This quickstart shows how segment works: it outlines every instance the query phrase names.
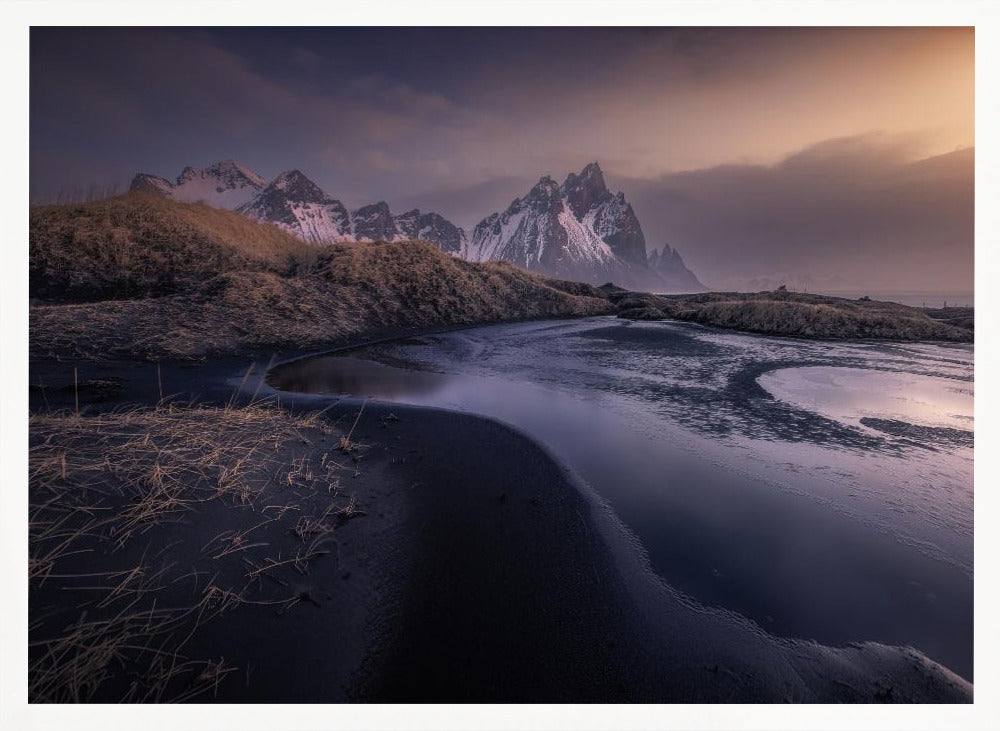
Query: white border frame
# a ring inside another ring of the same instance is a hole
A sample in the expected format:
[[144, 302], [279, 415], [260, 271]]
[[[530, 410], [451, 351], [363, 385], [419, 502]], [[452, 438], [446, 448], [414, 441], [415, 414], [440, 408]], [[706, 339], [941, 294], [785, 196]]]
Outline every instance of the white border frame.
[[[238, 728], [247, 731], [282, 728], [435, 729], [551, 728], [556, 729], [832, 729], [849, 728], [964, 729], [1000, 727], [998, 670], [992, 656], [999, 646], [993, 620], [997, 614], [996, 556], [997, 484], [997, 385], [983, 377], [977, 385], [978, 441], [975, 549], [977, 557], [975, 593], [976, 702], [971, 706], [840, 706], [640, 705], [622, 706], [550, 705], [347, 705], [27, 706], [27, 472], [27, 358], [28, 56], [30, 25], [294, 25], [282, 5], [264, 0], [172, 0], [165, 2], [14, 0], [0, 6], [0, 66], [3, 70], [6, 107], [0, 119], [4, 166], [0, 178], [3, 229], [0, 306], [0, 586], [4, 587], [0, 609], [0, 726], [6, 729], [197, 729]], [[976, 27], [976, 122], [983, 135], [976, 145], [976, 304], [979, 311], [976, 361], [981, 373], [1000, 375], [996, 344], [998, 252], [997, 200], [998, 70], [1000, 35], [998, 5], [987, 0], [951, 0], [947, 2], [888, 0], [799, 1], [785, 0], [581, 0], [499, 0], [477, 4], [447, 0], [357, 2], [350, 5], [300, 0], [296, 7], [310, 6], [308, 16], [321, 25], [511, 25], [603, 24], [692, 26], [703, 25], [955, 25]]]

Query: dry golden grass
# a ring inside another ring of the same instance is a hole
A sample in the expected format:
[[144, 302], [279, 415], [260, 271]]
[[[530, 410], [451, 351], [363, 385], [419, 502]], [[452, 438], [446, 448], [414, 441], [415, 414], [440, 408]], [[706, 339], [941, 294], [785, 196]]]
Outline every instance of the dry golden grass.
[[181, 654], [184, 645], [170, 642], [175, 634], [187, 632], [189, 637], [202, 624], [239, 605], [241, 599], [213, 586], [206, 589], [199, 601], [191, 606], [123, 612], [106, 619], [87, 621], [85, 614], [53, 639], [29, 641], [29, 646], [41, 650], [29, 668], [29, 697], [32, 702], [82, 702], [88, 700], [124, 666], [133, 668], [134, 679], [120, 699], [124, 702], [182, 702], [193, 699], [217, 688], [222, 679], [237, 669], [227, 665], [224, 659], [190, 659]]
[[[286, 610], [302, 599], [294, 590], [276, 599], [254, 596], [264, 575], [280, 583], [281, 566], [305, 575], [311, 562], [328, 552], [323, 548], [338, 519], [361, 513], [354, 498], [342, 495], [338, 473], [346, 468], [319, 447], [319, 440], [332, 439], [333, 429], [318, 414], [295, 416], [261, 403], [242, 408], [182, 407], [167, 405], [80, 417], [74, 414], [35, 414], [29, 421], [29, 583], [34, 596], [31, 607], [29, 689], [32, 702], [79, 702], [117, 692], [123, 701], [186, 701], [213, 691], [235, 668], [220, 658], [187, 657], [184, 648], [205, 623], [247, 604], [267, 604]], [[171, 546], [161, 528], [183, 516], [182, 535], [196, 536], [212, 525], [199, 525], [199, 511], [213, 501], [223, 509], [240, 511], [236, 527], [221, 531], [203, 543], [198, 560], [208, 569], [198, 572], [169, 559]], [[321, 513], [289, 522], [306, 494], [320, 497], [327, 506]], [[274, 555], [273, 535], [297, 535], [303, 544], [290, 553]], [[293, 489], [298, 497], [292, 504], [266, 504], [270, 488]], [[199, 592], [193, 596], [168, 589], [192, 575]], [[142, 535], [145, 547], [136, 561], [136, 540]], [[198, 576], [215, 574], [202, 586]], [[297, 449], [300, 456], [289, 458], [289, 449]], [[134, 679], [123, 687], [122, 676]], [[241, 560], [234, 572], [231, 559]]]
[[181, 203], [153, 194], [132, 193], [118, 197], [76, 205], [35, 207], [29, 211], [29, 271], [31, 296], [64, 300], [112, 299], [158, 295], [185, 290], [224, 271], [243, 269], [289, 274], [310, 261], [316, 250], [274, 226], [259, 223], [242, 216], [202, 204]]
[[550, 279], [503, 263], [475, 264], [451, 257], [422, 241], [311, 247], [272, 226], [255, 223], [236, 213], [149, 196], [131, 195], [81, 206], [46, 207], [31, 211], [32, 294], [44, 298], [55, 292], [93, 300], [77, 304], [35, 303], [31, 310], [30, 342], [32, 355], [66, 355], [94, 358], [124, 356], [197, 358], [267, 348], [313, 348], [367, 334], [535, 318], [609, 313], [613, 308], [594, 287]]
[[[731, 293], [673, 296], [638, 294], [615, 289], [604, 292], [589, 285], [552, 279], [505, 263], [472, 263], [448, 256], [427, 243], [414, 241], [311, 247], [274, 226], [256, 223], [236, 213], [149, 195], [132, 194], [94, 203], [31, 209], [31, 295], [51, 301], [34, 303], [30, 315], [30, 344], [32, 356], [183, 358], [197, 359], [269, 349], [312, 349], [371, 336], [515, 320], [617, 313], [632, 319], [674, 318], [757, 333], [805, 337], [972, 341], [971, 331], [932, 319], [919, 310], [889, 303], [851, 300], [787, 292]], [[67, 298], [85, 300], [77, 304], [55, 303]]]
[[935, 340], [962, 342], [973, 341], [972, 331], [930, 318], [923, 310], [893, 303], [874, 300], [855, 300], [811, 294], [776, 291], [756, 293], [713, 293], [667, 296], [616, 293], [609, 296], [617, 303], [620, 317], [639, 320], [678, 319], [718, 327], [771, 335], [832, 339], [851, 339]]
[[971, 333], [936, 321], [916, 310], [882, 310], [831, 306], [830, 304], [765, 300], [751, 300], [710, 303], [683, 317], [704, 324], [761, 333], [802, 337], [837, 338], [864, 338], [910, 340], [943, 340], [964, 341], [971, 340]]

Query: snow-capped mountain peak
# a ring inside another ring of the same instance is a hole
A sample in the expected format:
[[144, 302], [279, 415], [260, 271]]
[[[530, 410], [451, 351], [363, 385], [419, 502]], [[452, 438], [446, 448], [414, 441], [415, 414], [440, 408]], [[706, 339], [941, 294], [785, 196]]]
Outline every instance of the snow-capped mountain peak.
[[643, 231], [631, 206], [622, 192], [610, 192], [598, 161], [589, 163], [578, 173], [569, 173], [561, 185], [551, 175], [543, 175], [524, 196], [514, 199], [505, 210], [490, 214], [477, 225], [470, 236], [439, 214], [413, 209], [394, 216], [385, 200], [350, 210], [297, 169], [286, 170], [269, 182], [253, 171], [233, 160], [224, 160], [203, 169], [185, 168], [174, 183], [157, 175], [137, 174], [131, 189], [155, 192], [184, 201], [203, 201], [212, 206], [235, 209], [246, 216], [281, 227], [301, 239], [319, 245], [347, 242], [368, 242], [416, 239], [428, 241], [443, 251], [474, 261], [503, 260], [557, 276], [600, 284], [609, 281], [663, 292], [680, 286], [687, 292], [702, 286], [670, 247], [647, 256]]
[[413, 209], [395, 217], [396, 227], [401, 236], [410, 239], [417, 239], [429, 241], [448, 254], [462, 256], [467, 248], [467, 242], [465, 232], [442, 216], [434, 212], [422, 213], [417, 209]]
[[343, 203], [330, 195], [298, 169], [285, 170], [269, 182], [252, 170], [233, 160], [224, 160], [203, 169], [185, 167], [174, 183], [163, 177], [145, 173], [137, 174], [132, 181], [131, 190], [157, 193], [186, 202], [203, 202], [216, 207], [234, 209], [254, 219], [274, 224], [307, 241], [319, 245], [342, 242], [385, 241], [418, 238], [425, 240], [452, 254], [459, 255], [466, 247], [466, 233], [438, 214], [414, 210], [394, 218], [385, 200], [349, 211]]
[[474, 229], [472, 240], [468, 245], [467, 257], [476, 261], [505, 260], [525, 267], [567, 276], [578, 276], [592, 269], [601, 269], [615, 264], [615, 255], [596, 233], [574, 213], [567, 198], [565, 186], [561, 186], [550, 176], [546, 175], [524, 196], [514, 200], [504, 212], [491, 214]]
[[131, 185], [132, 190], [154, 191], [185, 202], [203, 202], [215, 207], [233, 209], [243, 206], [262, 190], [266, 182], [260, 175], [248, 168], [232, 160], [224, 160], [203, 169], [185, 168], [173, 183], [162, 177], [141, 173], [135, 176]]
[[173, 183], [162, 177], [145, 173], [138, 173], [131, 182], [130, 190], [140, 192], [152, 192], [170, 196], [173, 188]]
[[388, 205], [384, 200], [358, 208], [351, 215], [353, 234], [356, 241], [389, 241], [400, 237], [395, 221], [392, 216]]
[[263, 188], [267, 182], [264, 178], [254, 171], [231, 159], [228, 159], [217, 164], [221, 174], [229, 174], [242, 176], [256, 186]]
[[612, 196], [605, 183], [602, 170], [597, 162], [589, 163], [579, 174], [570, 173], [562, 186], [571, 209], [576, 217], [582, 219], [585, 215], [596, 207], [607, 202]]
[[296, 169], [282, 172], [252, 199], [237, 210], [251, 218], [272, 223], [309, 242], [319, 244], [354, 240], [350, 217], [346, 208], [341, 202], [331, 197], [300, 171]]
[[315, 183], [297, 169], [281, 172], [267, 187], [282, 193], [285, 198], [304, 203], [315, 203], [320, 204], [329, 202], [333, 200]]
[[290, 170], [280, 174], [251, 201], [238, 210], [255, 219], [272, 223], [309, 242], [319, 245], [333, 243], [392, 241], [402, 239], [424, 239], [451, 254], [459, 254], [465, 246], [465, 233], [437, 213], [421, 214], [417, 209], [394, 218], [386, 201], [380, 201], [349, 211], [342, 202], [330, 196], [299, 170]]
[[468, 258], [479, 261], [502, 259], [530, 268], [562, 276], [601, 283], [616, 277], [620, 281], [632, 278], [628, 270], [647, 270], [645, 240], [634, 213], [622, 194], [614, 195], [608, 190], [599, 163], [593, 162], [584, 167], [581, 173], [570, 173], [560, 187], [551, 176], [545, 176], [522, 198], [515, 199], [505, 211], [487, 216], [475, 229], [468, 247]]

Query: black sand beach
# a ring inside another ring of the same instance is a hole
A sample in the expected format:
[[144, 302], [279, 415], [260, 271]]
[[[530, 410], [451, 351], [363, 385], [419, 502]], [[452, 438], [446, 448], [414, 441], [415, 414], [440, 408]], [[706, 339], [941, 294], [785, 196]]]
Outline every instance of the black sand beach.
[[[201, 686], [191, 700], [317, 702], [358, 701], [407, 702], [621, 702], [730, 701], [971, 702], [972, 686], [915, 651], [868, 644], [839, 649], [775, 638], [734, 614], [692, 606], [649, 573], [638, 548], [610, 514], [537, 444], [507, 427], [484, 419], [438, 410], [280, 394], [281, 407], [300, 414], [325, 409], [320, 430], [277, 458], [291, 460], [336, 453], [337, 438], [354, 427], [349, 439], [363, 447], [338, 457], [345, 467], [337, 476], [358, 515], [334, 522], [328, 541], [302, 574], [288, 566], [257, 573], [251, 600], [216, 613], [184, 646], [186, 656], [226, 661], [208, 683], [203, 670], [169, 688], [179, 696]], [[156, 404], [160, 381], [177, 402], [196, 396], [201, 403], [225, 406], [246, 371], [246, 361], [231, 360], [207, 365], [160, 364], [129, 362], [77, 363], [79, 382], [108, 378], [118, 393], [80, 396], [84, 417], [128, 403]], [[204, 568], [203, 543], [226, 527], [251, 527], [261, 516], [210, 502], [179, 524], [148, 532], [146, 555], [169, 555], [172, 564], [159, 607], [204, 590], [206, 583], [179, 578]], [[269, 486], [261, 503], [299, 507], [266, 527], [268, 547], [246, 551], [250, 561], [265, 561], [255, 550], [289, 556], [305, 543], [293, 533], [298, 515], [321, 515], [329, 500], [322, 490], [291, 491]], [[32, 641], [48, 638], [91, 596], [54, 578], [31, 593]], [[33, 411], [74, 408], [71, 362], [40, 361], [32, 365], [32, 399]], [[111, 664], [109, 679], [92, 699], [110, 700], [129, 691], [128, 665]], [[237, 561], [213, 579], [218, 586], [245, 587], [252, 569]], [[88, 572], [118, 571], [129, 561], [109, 550], [87, 558]], [[254, 375], [243, 383], [244, 401], [258, 388]], [[180, 537], [182, 550], [170, 547]]]

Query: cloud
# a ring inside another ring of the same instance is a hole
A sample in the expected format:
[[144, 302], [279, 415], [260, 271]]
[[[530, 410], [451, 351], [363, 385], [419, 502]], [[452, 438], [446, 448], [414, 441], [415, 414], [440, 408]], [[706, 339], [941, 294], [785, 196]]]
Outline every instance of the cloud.
[[[408, 170], [411, 182], [421, 164], [445, 147], [440, 141], [451, 129], [469, 127], [469, 114], [440, 93], [418, 89], [377, 74], [339, 81], [326, 77], [318, 87], [313, 73], [290, 79], [272, 76], [249, 59], [214, 42], [206, 32], [153, 29], [107, 29], [82, 32], [78, 29], [35, 29], [32, 68], [32, 177], [55, 186], [89, 183], [107, 176], [125, 153], [131, 156], [131, 167], [173, 177], [185, 165], [201, 166], [225, 157], [234, 157], [270, 176], [288, 167], [300, 167], [334, 192], [375, 190], [370, 181]], [[93, 161], [86, 180], [65, 180], [77, 171], [60, 165], [69, 152], [85, 148]], [[322, 59], [311, 49], [297, 48], [286, 54], [290, 64], [315, 70], [322, 66]], [[430, 174], [441, 173], [442, 165], [427, 165]], [[336, 159], [337, 167], [323, 163]]]
[[650, 246], [666, 242], [680, 249], [690, 266], [713, 285], [744, 287], [754, 278], [784, 276], [837, 284], [840, 289], [973, 289], [974, 150], [970, 148], [916, 161], [909, 155], [918, 144], [914, 139], [866, 135], [821, 142], [800, 151], [773, 165], [727, 165], [661, 176], [653, 180], [619, 179], [640, 217]]
[[416, 194], [400, 195], [391, 202], [400, 210], [418, 208], [424, 211], [438, 211], [458, 225], [469, 231], [485, 217], [495, 211], [504, 210], [516, 198], [526, 193], [538, 179], [516, 176], [501, 176], [465, 185], [444, 187]]
[[186, 165], [203, 166], [224, 158], [235, 158], [267, 177], [297, 167], [351, 207], [382, 199], [394, 206], [437, 210], [468, 228], [526, 191], [543, 174], [561, 177], [598, 158], [610, 180], [633, 201], [651, 245], [677, 245], [701, 277], [718, 284], [774, 275], [879, 282], [972, 283], [972, 153], [939, 154], [973, 142], [973, 33], [971, 29], [631, 29], [625, 28], [321, 29], [34, 28], [31, 39], [31, 191], [36, 200], [68, 188], [126, 182], [138, 170], [173, 177]]

